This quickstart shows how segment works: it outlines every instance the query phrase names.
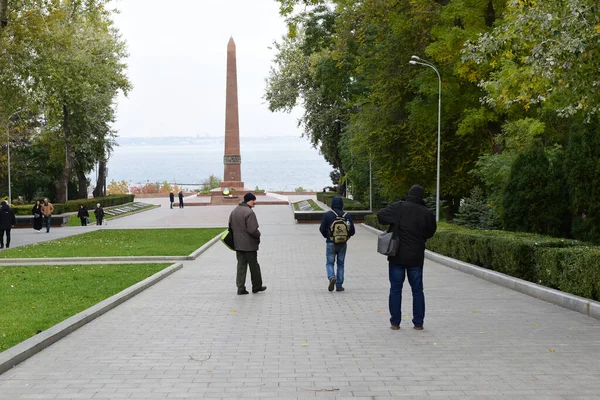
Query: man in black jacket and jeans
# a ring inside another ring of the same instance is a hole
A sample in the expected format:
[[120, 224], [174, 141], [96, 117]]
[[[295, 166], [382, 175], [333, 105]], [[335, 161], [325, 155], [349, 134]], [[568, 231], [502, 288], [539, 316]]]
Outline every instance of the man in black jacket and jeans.
[[4, 249], [4, 234], [6, 231], [6, 239], [7, 237], [6, 246], [7, 250], [10, 246], [11, 240], [11, 228], [16, 225], [16, 219], [13, 211], [10, 207], [5, 201], [0, 202], [0, 249]]
[[388, 256], [390, 285], [389, 304], [391, 329], [396, 330], [400, 329], [401, 315], [402, 289], [406, 274], [412, 290], [413, 300], [413, 322], [415, 330], [422, 330], [425, 314], [425, 300], [423, 290], [423, 271], [425, 244], [426, 240], [433, 236], [437, 228], [434, 215], [426, 206], [423, 200], [424, 188], [419, 185], [413, 185], [410, 190], [405, 200], [392, 203], [378, 213], [378, 220], [380, 224], [390, 225], [389, 229], [399, 241], [399, 248], [397, 254], [393, 256]]

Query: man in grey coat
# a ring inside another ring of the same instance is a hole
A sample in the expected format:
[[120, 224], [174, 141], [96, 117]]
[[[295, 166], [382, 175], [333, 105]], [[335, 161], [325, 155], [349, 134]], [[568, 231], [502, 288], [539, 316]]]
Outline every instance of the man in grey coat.
[[244, 295], [250, 293], [245, 289], [246, 277], [248, 266], [250, 270], [253, 294], [267, 290], [262, 284], [262, 280], [260, 266], [257, 260], [257, 252], [259, 247], [261, 234], [259, 228], [256, 216], [252, 209], [255, 206], [256, 198], [253, 193], [246, 193], [244, 197], [244, 201], [235, 208], [230, 215], [229, 220], [229, 225], [233, 233], [237, 262], [237, 270], [236, 283], [238, 295]]

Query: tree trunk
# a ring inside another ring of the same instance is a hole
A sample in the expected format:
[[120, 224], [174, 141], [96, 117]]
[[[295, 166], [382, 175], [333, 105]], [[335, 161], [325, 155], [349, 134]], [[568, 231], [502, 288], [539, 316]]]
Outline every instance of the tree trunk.
[[0, 33], [2, 32], [3, 28], [7, 26], [8, 24], [8, 15], [7, 17], [8, 9], [8, 0], [0, 0]]
[[87, 178], [84, 171], [79, 171], [77, 172], [78, 182], [78, 196], [76, 196], [80, 199], [87, 199], [88, 193], [88, 183]]
[[97, 179], [96, 186], [93, 192], [93, 196], [94, 198], [98, 197], [102, 197], [105, 195], [104, 190], [106, 178], [106, 161], [103, 160], [99, 162], [98, 171], [98, 175]]
[[347, 197], [346, 188], [347, 190], [347, 177], [344, 183], [341, 183], [343, 176], [344, 178], [345, 172], [342, 166], [341, 165], [341, 160], [338, 165], [340, 166], [338, 168], [340, 172], [340, 182], [338, 185], [337, 192], [340, 196], [345, 197]]
[[70, 148], [69, 140], [71, 136], [71, 130], [69, 116], [69, 111], [67, 106], [63, 104], [63, 127], [65, 143], [65, 164], [62, 175], [55, 184], [56, 190], [56, 197], [55, 201], [58, 203], [63, 203], [67, 201], [67, 186], [72, 176], [73, 162], [73, 155]]

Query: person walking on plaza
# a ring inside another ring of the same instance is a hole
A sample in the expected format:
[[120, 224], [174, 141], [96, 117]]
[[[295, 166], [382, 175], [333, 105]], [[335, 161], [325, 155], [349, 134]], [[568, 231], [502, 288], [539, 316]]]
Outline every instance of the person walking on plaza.
[[87, 221], [89, 217], [89, 213], [87, 209], [83, 206], [85, 205], [80, 205], [80, 208], [77, 215], [81, 222], [81, 226], [87, 226]]
[[49, 202], [48, 198], [45, 198], [43, 203], [41, 206], [44, 222], [45, 227], [46, 225], [46, 233], [50, 232], [51, 221], [51, 217], [54, 210], [53, 204]]
[[36, 203], [34, 205], [32, 209], [33, 221], [33, 228], [36, 232], [40, 232], [42, 228], [43, 213], [42, 212], [41, 201], [36, 199]]
[[183, 195], [182, 191], [179, 191], [178, 195], [179, 201], [179, 208], [184, 208]]
[[[319, 229], [322, 235], [326, 240], [326, 267], [327, 277], [329, 282], [328, 289], [331, 293], [335, 287], [336, 291], [343, 291], [345, 259], [347, 247], [347, 242], [351, 236], [355, 235], [355, 228], [351, 216], [343, 211], [343, 199], [337, 196], [332, 199], [331, 208], [333, 210], [327, 212], [323, 215]], [[333, 268], [337, 260], [337, 273]]]
[[16, 224], [16, 218], [14, 212], [7, 203], [5, 200], [0, 203], [0, 249], [4, 249], [4, 236], [6, 233], [6, 246], [7, 250], [10, 246], [11, 240], [11, 230]]
[[233, 233], [237, 262], [236, 286], [238, 295], [244, 295], [249, 293], [246, 289], [245, 285], [248, 266], [249, 266], [253, 293], [265, 291], [267, 287], [263, 285], [260, 266], [257, 260], [257, 252], [259, 248], [261, 234], [259, 230], [259, 225], [255, 214], [252, 209], [255, 205], [256, 199], [255, 195], [247, 192], [244, 196], [244, 201], [237, 206], [231, 213], [229, 219], [229, 225]]
[[435, 234], [437, 226], [434, 214], [427, 208], [423, 200], [424, 188], [419, 185], [413, 185], [404, 201], [397, 201], [382, 209], [377, 215], [379, 223], [386, 225], [390, 225], [389, 230], [400, 241], [396, 255], [388, 256], [390, 289], [389, 298], [390, 321], [392, 330], [400, 330], [401, 316], [402, 290], [405, 276], [408, 276], [408, 280], [411, 287], [413, 299], [413, 324], [415, 330], [422, 330], [425, 316], [425, 299], [423, 289], [423, 273], [425, 242]]
[[94, 211], [94, 212], [96, 219], [96, 225], [100, 226], [101, 224], [102, 226], [103, 219], [105, 214], [103, 209], [100, 203], [97, 203], [96, 208]]
[[174, 193], [171, 191], [169, 195], [170, 203], [170, 209], [173, 209], [174, 199]]

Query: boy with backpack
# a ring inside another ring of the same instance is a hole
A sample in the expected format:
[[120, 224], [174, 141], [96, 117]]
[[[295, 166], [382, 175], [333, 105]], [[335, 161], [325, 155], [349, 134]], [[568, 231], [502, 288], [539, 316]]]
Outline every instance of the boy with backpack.
[[[323, 216], [319, 230], [326, 241], [326, 265], [327, 275], [329, 282], [328, 289], [331, 293], [335, 287], [337, 291], [344, 291], [343, 285], [344, 281], [344, 265], [348, 239], [355, 234], [355, 228], [351, 217], [343, 209], [343, 201], [341, 197], [337, 196], [332, 199], [331, 211], [326, 212]], [[334, 269], [334, 265], [337, 259], [337, 275]]]

